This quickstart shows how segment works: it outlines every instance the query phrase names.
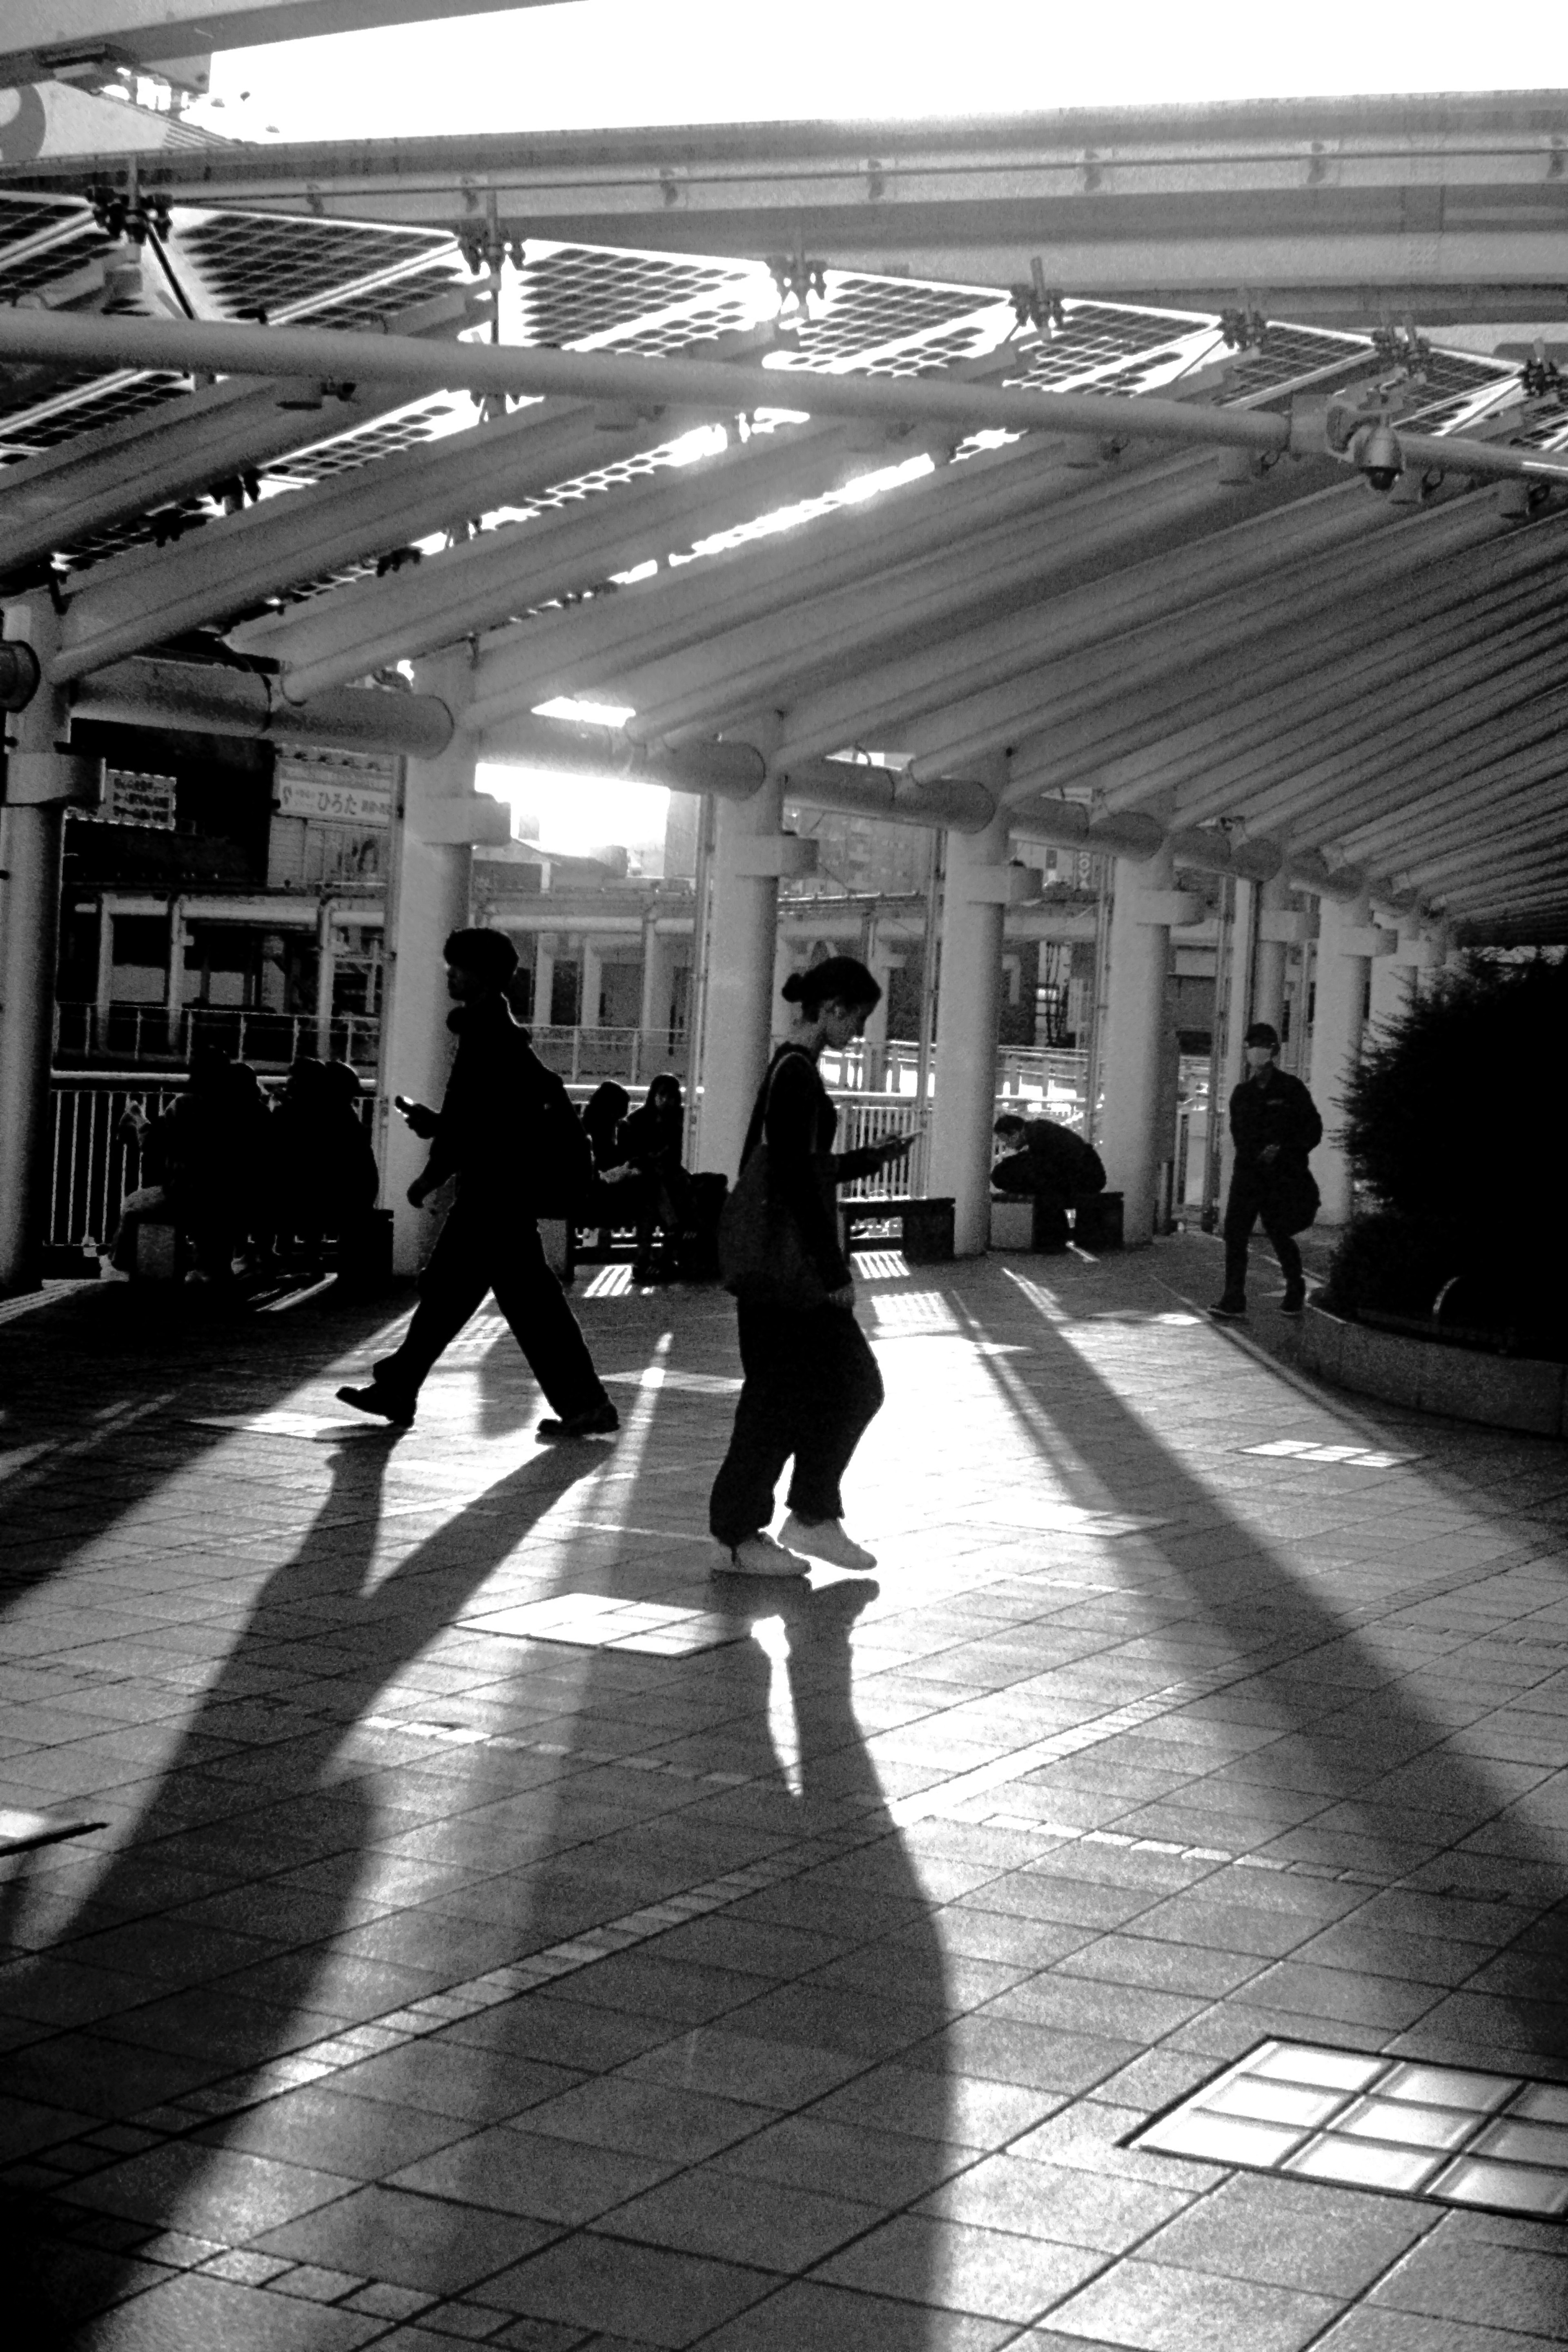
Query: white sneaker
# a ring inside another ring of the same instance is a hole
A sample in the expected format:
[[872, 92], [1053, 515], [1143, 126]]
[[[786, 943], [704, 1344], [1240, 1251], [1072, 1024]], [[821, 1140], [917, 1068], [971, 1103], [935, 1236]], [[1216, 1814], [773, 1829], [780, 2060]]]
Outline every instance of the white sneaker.
[[809, 1560], [778, 1544], [766, 1531], [758, 1531], [730, 1550], [721, 1547], [722, 1556], [715, 1564], [714, 1572], [762, 1577], [804, 1577], [809, 1573]]
[[815, 1524], [804, 1522], [792, 1511], [786, 1517], [780, 1534], [786, 1544], [795, 1546], [815, 1559], [849, 1570], [866, 1572], [876, 1569], [876, 1556], [847, 1536], [841, 1521], [830, 1518]]

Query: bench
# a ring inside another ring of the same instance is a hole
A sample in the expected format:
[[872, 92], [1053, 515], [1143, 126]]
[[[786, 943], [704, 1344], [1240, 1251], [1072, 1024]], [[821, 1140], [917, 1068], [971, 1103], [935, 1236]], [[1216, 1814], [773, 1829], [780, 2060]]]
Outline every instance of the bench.
[[952, 1197], [918, 1198], [910, 1195], [843, 1201], [839, 1204], [846, 1258], [855, 1247], [860, 1227], [897, 1223], [902, 1255], [911, 1265], [951, 1261], [954, 1255], [954, 1201]]
[[994, 1249], [1058, 1253], [1067, 1247], [1067, 1216], [1070, 1212], [1072, 1238], [1079, 1247], [1094, 1255], [1123, 1246], [1123, 1195], [1119, 1192], [1103, 1191], [1076, 1196], [1064, 1213], [1029, 1194], [993, 1194], [991, 1204], [991, 1245]]

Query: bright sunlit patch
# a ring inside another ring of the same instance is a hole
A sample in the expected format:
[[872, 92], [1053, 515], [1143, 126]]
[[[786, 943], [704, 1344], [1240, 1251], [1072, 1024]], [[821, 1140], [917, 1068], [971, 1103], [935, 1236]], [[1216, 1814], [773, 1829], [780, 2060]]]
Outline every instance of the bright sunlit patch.
[[589, 1299], [620, 1297], [629, 1293], [632, 1286], [630, 1265], [608, 1264], [597, 1269], [584, 1286], [583, 1296]]
[[799, 1796], [803, 1790], [798, 1728], [788, 1676], [789, 1643], [787, 1625], [781, 1615], [753, 1621], [751, 1635], [769, 1658], [770, 1671], [767, 1719], [770, 1738], [782, 1775], [793, 1795]]
[[534, 715], [561, 719], [577, 723], [620, 727], [635, 714], [633, 707], [608, 705], [561, 695], [534, 707]]
[[840, 502], [858, 502], [935, 472], [934, 461], [929, 454], [922, 454], [895, 466], [879, 469], [856, 478], [839, 488], [837, 496]]
[[730, 446], [726, 428], [721, 424], [710, 424], [693, 429], [668, 445], [666, 454], [668, 464], [682, 467], [721, 453]]

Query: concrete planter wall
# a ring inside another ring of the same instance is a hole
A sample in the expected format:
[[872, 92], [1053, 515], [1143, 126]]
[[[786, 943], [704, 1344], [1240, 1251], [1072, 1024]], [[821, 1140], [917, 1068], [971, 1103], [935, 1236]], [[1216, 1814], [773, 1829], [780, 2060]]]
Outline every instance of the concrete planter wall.
[[1301, 1368], [1355, 1391], [1413, 1409], [1489, 1425], [1556, 1437], [1568, 1436], [1568, 1365], [1488, 1354], [1345, 1321], [1310, 1305], [1302, 1318], [1297, 1360]]

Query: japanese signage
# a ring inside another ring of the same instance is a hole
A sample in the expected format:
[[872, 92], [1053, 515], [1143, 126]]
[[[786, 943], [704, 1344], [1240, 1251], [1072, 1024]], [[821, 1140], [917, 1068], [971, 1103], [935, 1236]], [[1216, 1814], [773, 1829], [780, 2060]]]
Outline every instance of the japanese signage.
[[279, 814], [361, 827], [387, 827], [391, 820], [391, 789], [322, 771], [297, 772], [280, 761], [276, 774], [275, 806]]
[[71, 814], [91, 821], [172, 831], [175, 826], [176, 780], [171, 776], [110, 767], [105, 771], [105, 793], [102, 805], [95, 810], [71, 810]]

